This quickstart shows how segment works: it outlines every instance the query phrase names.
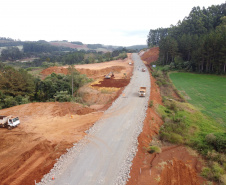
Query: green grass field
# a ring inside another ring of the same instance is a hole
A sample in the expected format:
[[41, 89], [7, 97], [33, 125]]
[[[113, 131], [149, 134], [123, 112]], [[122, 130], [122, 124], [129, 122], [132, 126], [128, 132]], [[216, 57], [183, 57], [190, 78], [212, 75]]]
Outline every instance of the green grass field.
[[226, 77], [224, 76], [198, 74], [186, 73], [171, 73], [170, 78], [175, 86], [179, 91], [182, 95], [184, 95], [188, 102], [192, 104], [202, 112], [207, 115], [211, 117], [218, 122], [222, 124], [222, 126], [226, 127]]

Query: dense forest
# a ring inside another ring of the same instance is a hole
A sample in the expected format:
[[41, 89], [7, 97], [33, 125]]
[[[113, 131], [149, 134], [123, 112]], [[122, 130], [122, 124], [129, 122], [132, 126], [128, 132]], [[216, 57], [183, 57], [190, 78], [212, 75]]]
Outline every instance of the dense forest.
[[212, 5], [211, 7], [205, 8], [195, 7], [191, 10], [190, 14], [181, 21], [178, 22], [177, 25], [173, 25], [169, 28], [159, 28], [155, 30], [151, 29], [148, 36], [147, 43], [149, 47], [158, 46], [160, 50], [159, 59], [160, 64], [164, 65], [168, 65], [169, 68], [185, 69], [189, 71], [194, 71], [202, 73], [215, 73], [219, 74], [226, 73], [226, 3], [219, 5]]

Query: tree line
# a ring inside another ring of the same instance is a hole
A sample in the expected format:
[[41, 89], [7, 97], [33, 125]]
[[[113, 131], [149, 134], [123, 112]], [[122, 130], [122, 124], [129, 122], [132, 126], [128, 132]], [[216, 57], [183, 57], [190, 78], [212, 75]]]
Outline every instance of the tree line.
[[220, 74], [226, 72], [226, 3], [219, 5], [212, 5], [211, 7], [205, 8], [195, 7], [191, 10], [190, 14], [181, 21], [178, 22], [177, 25], [173, 25], [169, 28], [159, 28], [155, 30], [151, 29], [148, 36], [147, 43], [149, 47], [159, 46], [160, 51], [159, 56], [159, 60], [160, 64], [164, 65], [168, 65], [172, 68], [185, 69], [191, 71], [210, 73], [216, 73]]
[[[75, 97], [71, 95], [77, 93], [78, 88], [92, 80], [81, 74], [77, 70], [72, 67], [69, 68], [69, 72], [67, 75], [59, 74], [54, 73], [47, 77], [43, 80], [36, 78], [29, 74], [26, 70], [22, 69], [16, 69], [12, 67], [4, 65], [5, 64], [0, 63], [0, 109], [14, 106], [31, 102], [36, 102], [59, 101], [70, 101]], [[73, 93], [72, 90], [72, 85], [73, 87]]]
[[15, 40], [10, 38], [2, 37], [0, 37], [0, 47], [9, 47], [23, 45], [23, 42], [19, 40]]
[[[48, 67], [56, 65], [62, 65], [83, 64], [96, 63], [110, 61], [110, 60], [125, 59], [127, 56], [127, 52], [133, 52], [124, 48], [125, 49], [119, 50], [115, 50], [112, 52], [98, 52], [89, 50], [87, 51], [83, 50], [66, 52], [58, 51], [44, 53], [40, 52], [25, 53], [21, 51], [16, 47], [9, 47], [9, 48], [2, 50], [1, 60], [4, 61], [11, 61], [9, 65], [15, 66], [19, 66], [23, 68], [36, 67]], [[25, 58], [31, 58], [29, 57], [37, 58], [33, 60], [34, 61], [21, 63], [22, 62], [14, 62], [17, 60]]]

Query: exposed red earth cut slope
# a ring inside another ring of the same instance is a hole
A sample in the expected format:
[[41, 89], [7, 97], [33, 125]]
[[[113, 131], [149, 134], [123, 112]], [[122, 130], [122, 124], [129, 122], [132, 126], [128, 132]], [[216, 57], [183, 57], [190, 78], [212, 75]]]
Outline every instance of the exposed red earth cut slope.
[[154, 47], [147, 50], [147, 51], [142, 54], [141, 59], [145, 61], [149, 64], [152, 62], [154, 62], [158, 60], [159, 54], [159, 47]]

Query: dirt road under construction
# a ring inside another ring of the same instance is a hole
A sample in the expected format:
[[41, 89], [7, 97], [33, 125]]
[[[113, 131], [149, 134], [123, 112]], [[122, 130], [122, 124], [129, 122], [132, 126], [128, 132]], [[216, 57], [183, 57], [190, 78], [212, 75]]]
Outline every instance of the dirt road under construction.
[[[55, 164], [55, 168], [51, 170], [51, 172], [44, 177], [41, 184], [54, 184], [58, 185], [69, 184], [91, 185], [96, 184], [125, 184], [127, 180], [132, 162], [131, 162], [135, 154], [137, 145], [137, 138], [142, 130], [142, 123], [145, 117], [150, 91], [150, 82], [149, 73], [140, 71], [142, 68], [146, 68], [137, 54], [133, 54], [134, 68], [133, 76], [129, 84], [125, 89], [122, 94], [103, 115], [102, 119], [97, 122], [89, 131], [89, 133], [81, 142], [77, 144]], [[140, 86], [144, 86], [147, 87], [147, 93], [146, 97], [138, 97], [138, 91]], [[49, 179], [53, 176], [56, 180], [49, 182]]]

